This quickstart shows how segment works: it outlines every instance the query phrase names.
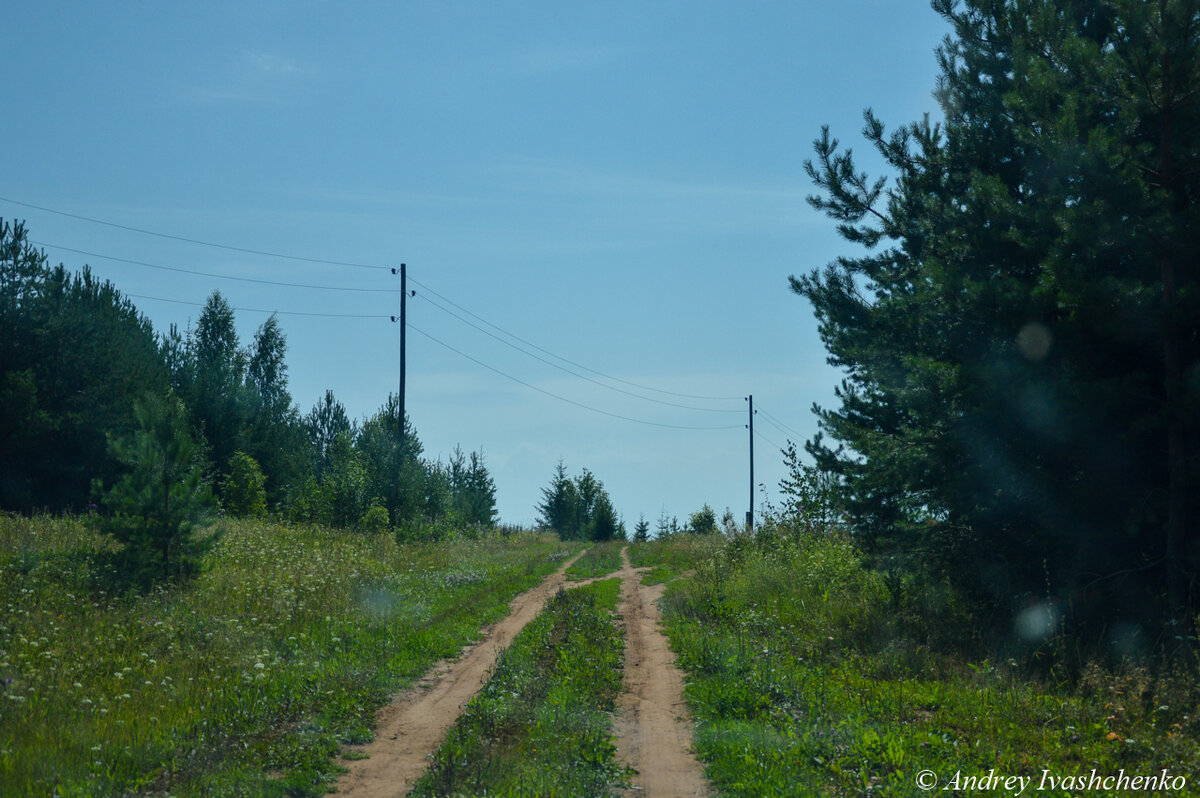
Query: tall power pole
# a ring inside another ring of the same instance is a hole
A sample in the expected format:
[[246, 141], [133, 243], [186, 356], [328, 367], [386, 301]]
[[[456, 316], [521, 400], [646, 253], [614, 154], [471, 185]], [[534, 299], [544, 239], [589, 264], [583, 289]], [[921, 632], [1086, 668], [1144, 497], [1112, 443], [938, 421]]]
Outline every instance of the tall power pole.
[[749, 395], [748, 399], [749, 405], [749, 422], [748, 427], [749, 431], [750, 483], [750, 496], [749, 509], [746, 515], [746, 524], [747, 530], [753, 529], [753, 510], [755, 490], [754, 489], [754, 441], [753, 420], [754, 416], [753, 401], [753, 396]]
[[[400, 299], [400, 314], [398, 319], [400, 326], [400, 347], [398, 401], [398, 438], [400, 457], [403, 457], [405, 433], [405, 386], [406, 364], [406, 299], [408, 295], [406, 273], [406, 264], [402, 263], [399, 270], [393, 268], [391, 273], [400, 275], [401, 282]], [[393, 317], [392, 321], [397, 321], [397, 317]]]

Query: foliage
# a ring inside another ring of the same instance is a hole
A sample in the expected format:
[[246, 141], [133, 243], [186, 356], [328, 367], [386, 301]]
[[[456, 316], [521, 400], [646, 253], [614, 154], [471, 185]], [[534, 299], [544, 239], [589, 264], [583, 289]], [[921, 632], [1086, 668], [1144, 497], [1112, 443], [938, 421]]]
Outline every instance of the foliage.
[[247, 518], [260, 518], [266, 515], [266, 503], [265, 478], [256, 460], [243, 452], [235, 452], [230, 461], [230, 472], [223, 485], [222, 498], [224, 509], [233, 516]]
[[45, 254], [30, 244], [23, 223], [0, 220], [0, 407], [0, 507], [26, 512], [39, 508], [57, 511], [87, 507], [92, 479], [113, 482], [123, 467], [110, 455], [106, 436], [126, 436], [134, 427], [133, 399], [146, 391], [159, 392], [167, 388], [167, 373], [158, 355], [152, 326], [110, 282], [97, 280], [86, 267], [78, 275], [48, 266]]
[[116, 594], [109, 539], [74, 519], [0, 517], [0, 701], [0, 794], [19, 796], [82, 795], [324, 795], [338, 773], [337, 754], [342, 744], [369, 740], [375, 713], [391, 695], [476, 638], [482, 625], [502, 618], [512, 598], [561, 564], [559, 543], [525, 534], [400, 547], [390, 535], [372, 536], [315, 528], [234, 521], [208, 558], [208, 566], [186, 591], [161, 589], [144, 594]]
[[495, 503], [495, 485], [487, 470], [482, 451], [471, 453], [468, 460], [459, 447], [456, 447], [449, 461], [448, 469], [453, 515], [460, 523], [493, 527], [498, 519]]
[[633, 543], [645, 543], [648, 539], [649, 524], [646, 520], [644, 516], [640, 516], [634, 530], [633, 539]]
[[714, 509], [706, 503], [701, 509], [695, 512], [690, 515], [687, 527], [687, 531], [692, 534], [699, 535], [714, 534], [718, 532], [717, 521]]
[[993, 617], [1005, 625], [1033, 595], [1046, 595], [1096, 630], [1120, 621], [1144, 623], [1165, 609], [1178, 614], [1200, 577], [1200, 468], [1200, 391], [1185, 369], [1200, 359], [1200, 282], [1187, 260], [1200, 242], [1200, 15], [1195, 0], [1079, 2], [935, 0], [953, 32], [939, 50], [938, 97], [946, 123], [918, 122], [889, 133], [869, 110], [864, 134], [897, 176], [891, 187], [868, 178], [825, 129], [806, 168], [822, 193], [810, 201], [833, 218], [845, 239], [868, 250], [791, 281], [793, 289], [812, 302], [832, 363], [846, 369], [837, 408], [819, 411], [822, 430], [836, 444], [809, 443], [819, 469], [834, 475], [839, 498], [871, 553], [945, 576], [999, 609]]
[[374, 504], [367, 511], [359, 521], [358, 526], [359, 530], [368, 534], [378, 534], [384, 531], [388, 528], [389, 520], [387, 510], [378, 504]]
[[204, 462], [187, 426], [185, 409], [177, 397], [148, 394], [133, 405], [139, 427], [129, 439], [113, 439], [111, 446], [115, 458], [130, 469], [104, 495], [103, 502], [110, 515], [100, 520], [100, 528], [122, 544], [122, 566], [131, 579], [142, 582], [192, 576], [199, 572], [202, 554], [215, 542], [213, 536], [201, 537], [199, 532], [216, 509], [216, 502], [204, 475]]
[[696, 749], [722, 796], [831, 795], [916, 796], [917, 773], [929, 769], [953, 794], [974, 794], [976, 790], [950, 787], [955, 774], [1033, 777], [1035, 787], [1045, 771], [1059, 779], [1074, 776], [1161, 773], [1186, 777], [1189, 795], [1200, 764], [1200, 722], [1191, 711], [1200, 695], [1200, 681], [1193, 667], [1154, 675], [1132, 664], [1115, 671], [1092, 665], [1074, 685], [1058, 677], [1045, 683], [1023, 669], [1037, 651], [1006, 660], [962, 659], [952, 653], [971, 628], [960, 602], [937, 585], [910, 584], [893, 593], [883, 575], [863, 568], [861, 555], [844, 539], [786, 528], [732, 538], [707, 549], [670, 551], [684, 537], [643, 547], [643, 565], [670, 555], [696, 571], [670, 584], [661, 603], [669, 637], [688, 678], [684, 694], [697, 721]]
[[617, 517], [609, 496], [602, 482], [586, 469], [572, 481], [568, 476], [564, 464], [560, 459], [550, 485], [542, 490], [543, 500], [538, 504], [539, 524], [544, 528], [553, 530], [564, 540], [593, 540], [600, 541], [624, 538], [624, 531]]
[[478, 795], [530, 795], [610, 796], [616, 787], [627, 786], [627, 773], [616, 761], [611, 728], [616, 697], [622, 684], [622, 634], [612, 614], [617, 602], [619, 581], [611, 580], [558, 593], [503, 654], [490, 680], [468, 706], [435, 756], [431, 768], [412, 791], [413, 796]]

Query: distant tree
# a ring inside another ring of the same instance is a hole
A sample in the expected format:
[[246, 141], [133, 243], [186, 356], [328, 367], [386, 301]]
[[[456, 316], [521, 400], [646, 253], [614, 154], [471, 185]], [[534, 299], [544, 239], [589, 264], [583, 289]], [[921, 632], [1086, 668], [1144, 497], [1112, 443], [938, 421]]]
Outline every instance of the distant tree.
[[608, 540], [623, 536], [623, 530], [604, 485], [586, 468], [574, 481], [567, 476], [565, 465], [560, 460], [550, 485], [542, 490], [543, 500], [538, 506], [540, 524], [557, 532], [562, 539], [577, 539]]
[[182, 403], [174, 395], [161, 396], [149, 394], [133, 404], [138, 427], [130, 438], [112, 440], [113, 455], [130, 470], [115, 483], [103, 498], [104, 505], [111, 515], [101, 521], [101, 529], [124, 544], [123, 557], [127, 574], [140, 582], [191, 576], [198, 572], [203, 554], [211, 544], [212, 538], [199, 538], [198, 531], [214, 514], [216, 503], [204, 475], [205, 465], [200, 458], [201, 449], [192, 438]]
[[372, 495], [369, 474], [363, 457], [355, 448], [349, 433], [343, 432], [336, 436], [330, 448], [330, 465], [321, 485], [327, 510], [326, 523], [337, 527], [348, 528], [354, 526], [373, 504], [381, 502], [378, 496]]
[[265, 516], [267, 509], [266, 502], [265, 477], [257, 462], [249, 455], [243, 452], [235, 452], [230, 461], [230, 472], [223, 483], [222, 498], [225, 510], [235, 517], [258, 518]]
[[672, 521], [668, 516], [665, 508], [663, 508], [657, 521], [656, 528], [656, 538], [665, 539], [672, 533]]
[[482, 451], [470, 453], [464, 488], [460, 499], [456, 494], [456, 503], [460, 509], [462, 519], [468, 523], [490, 527], [495, 525], [498, 520], [496, 505], [496, 490], [494, 482], [487, 469]]
[[729, 507], [726, 507], [721, 520], [721, 530], [727, 535], [734, 535], [739, 529], [739, 525], [733, 513]]
[[234, 452], [244, 448], [246, 427], [249, 415], [248, 394], [245, 388], [247, 357], [240, 347], [235, 325], [234, 311], [219, 291], [214, 291], [209, 297], [199, 316], [191, 344], [195, 373], [188, 399], [194, 426], [201, 430], [208, 444], [215, 472], [221, 475], [227, 474], [230, 460]]
[[357, 427], [348, 417], [344, 405], [335, 398], [333, 391], [327, 389], [323, 397], [304, 418], [304, 424], [315, 459], [314, 467], [316, 476], [321, 477], [330, 466], [331, 456], [334, 441], [339, 435], [346, 434], [353, 440], [357, 434]]
[[560, 460], [556, 467], [555, 473], [550, 485], [542, 490], [543, 500], [537, 507], [539, 514], [538, 522], [540, 526], [554, 531], [563, 539], [577, 539], [580, 534], [579, 520], [580, 516], [579, 505], [580, 501], [577, 486], [568, 476], [564, 463]]
[[405, 418], [405, 434], [401, 445], [398, 427], [399, 402], [396, 394], [391, 394], [376, 414], [364, 422], [357, 436], [356, 447], [363, 457], [369, 480], [371, 493], [381, 499], [394, 523], [398, 524], [420, 517], [422, 513], [426, 478], [425, 467], [419, 458], [423, 448], [410, 419]]
[[639, 520], [635, 526], [633, 537], [633, 542], [638, 543], [645, 543], [648, 539], [649, 525], [644, 516], [640, 516]]
[[298, 411], [294, 405], [287, 385], [286, 338], [273, 314], [257, 331], [249, 355], [246, 375], [249, 421], [244, 434], [246, 450], [260, 465], [265, 475], [267, 497], [272, 506], [277, 506], [284, 500], [289, 486], [297, 484], [311, 467], [311, 451], [308, 445], [306, 432]]
[[601, 485], [601, 491], [594, 503], [592, 515], [588, 525], [590, 539], [597, 541], [608, 541], [618, 538], [619, 527], [616, 515], [607, 492], [603, 491]]
[[706, 502], [701, 509], [695, 512], [690, 515], [687, 529], [691, 534], [702, 535], [714, 534], [718, 531], [715, 511]]

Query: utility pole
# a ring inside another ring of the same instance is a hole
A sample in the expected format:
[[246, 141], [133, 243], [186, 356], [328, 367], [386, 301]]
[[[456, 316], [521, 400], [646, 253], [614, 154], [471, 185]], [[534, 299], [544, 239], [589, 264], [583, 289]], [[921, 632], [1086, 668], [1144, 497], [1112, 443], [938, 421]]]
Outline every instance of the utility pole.
[[746, 515], [746, 526], [748, 531], [753, 529], [753, 509], [755, 492], [754, 487], [754, 441], [753, 420], [754, 416], [753, 401], [753, 395], [748, 395], [749, 409], [749, 422], [748, 426], [749, 432], [750, 482], [750, 496], [749, 509]]
[[400, 348], [398, 402], [398, 438], [400, 457], [403, 458], [405, 435], [405, 388], [406, 366], [406, 305], [407, 291], [406, 264], [402, 263], [399, 270], [392, 268], [393, 275], [399, 273], [401, 282], [400, 301], [400, 318], [392, 317], [392, 321], [399, 321], [400, 327]]

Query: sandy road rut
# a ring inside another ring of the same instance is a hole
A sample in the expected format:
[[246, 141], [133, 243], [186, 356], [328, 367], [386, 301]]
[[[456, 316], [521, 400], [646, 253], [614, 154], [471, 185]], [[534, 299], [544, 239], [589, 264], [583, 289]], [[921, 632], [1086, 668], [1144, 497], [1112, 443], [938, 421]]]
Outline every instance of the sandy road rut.
[[659, 612], [656, 603], [666, 585], [644, 586], [629, 561], [627, 549], [622, 549], [623, 569], [618, 573], [622, 580], [622, 600], [620, 612], [625, 621], [626, 639], [624, 682], [626, 691], [618, 701], [620, 712], [616, 724], [618, 752], [623, 762], [638, 770], [632, 784], [647, 798], [688, 798], [711, 795], [701, 765], [690, 752], [693, 726], [683, 698], [684, 677], [677, 667], [666, 637], [659, 628]]
[[[359, 798], [404, 797], [427, 767], [430, 758], [471, 698], [480, 690], [498, 655], [539, 612], [564, 582], [564, 573], [581, 554], [568, 561], [542, 583], [512, 600], [508, 617], [488, 629], [483, 640], [465, 649], [458, 660], [440, 662], [412, 687], [400, 694], [379, 713], [375, 742], [351, 749], [369, 758], [344, 761], [349, 770], [338, 783], [337, 795]], [[663, 586], [644, 587], [623, 548], [623, 569], [615, 574], [623, 580], [621, 612], [626, 629], [625, 689], [620, 701], [617, 748], [623, 761], [639, 771], [633, 785], [647, 798], [680, 798], [710, 795], [700, 765], [690, 753], [691, 727], [682, 698], [683, 679], [659, 626], [656, 602]], [[595, 579], [571, 584], [578, 587]]]

